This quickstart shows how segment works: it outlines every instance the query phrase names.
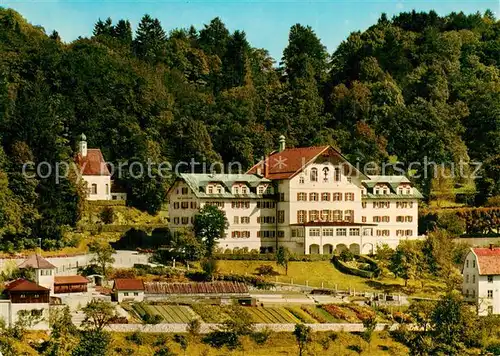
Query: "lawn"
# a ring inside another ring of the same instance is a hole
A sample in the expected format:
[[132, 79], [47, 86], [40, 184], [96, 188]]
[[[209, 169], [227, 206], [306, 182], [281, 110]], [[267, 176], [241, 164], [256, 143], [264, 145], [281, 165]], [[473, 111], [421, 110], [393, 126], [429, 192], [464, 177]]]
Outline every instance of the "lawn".
[[[384, 291], [392, 293], [403, 292], [404, 280], [400, 278], [378, 278], [373, 280], [356, 276], [345, 274], [336, 269], [330, 261], [302, 262], [289, 262], [288, 275], [285, 275], [283, 268], [277, 268], [275, 261], [248, 261], [220, 260], [218, 263], [219, 272], [225, 274], [251, 274], [255, 273], [256, 268], [262, 265], [271, 265], [281, 274], [277, 276], [264, 276], [265, 280], [306, 285], [319, 288], [327, 288], [343, 290], [368, 291]], [[444, 287], [443, 283], [433, 280], [424, 280], [426, 289], [421, 290], [419, 281], [409, 281], [409, 288], [415, 287], [416, 292], [412, 295], [419, 296], [436, 296], [436, 294], [443, 291]]]
[[146, 314], [149, 314], [150, 316], [159, 315], [162, 317], [164, 323], [187, 323], [196, 317], [196, 314], [188, 306], [166, 305], [153, 305], [142, 303], [137, 303], [132, 305], [134, 309], [143, 319]]

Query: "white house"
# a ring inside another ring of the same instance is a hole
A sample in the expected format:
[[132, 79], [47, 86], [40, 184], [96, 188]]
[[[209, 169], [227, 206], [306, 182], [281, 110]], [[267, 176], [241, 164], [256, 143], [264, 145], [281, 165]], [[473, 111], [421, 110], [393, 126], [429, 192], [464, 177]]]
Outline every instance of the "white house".
[[264, 252], [273, 252], [280, 244], [298, 253], [329, 254], [346, 248], [356, 253], [373, 253], [377, 244], [387, 243], [390, 247], [396, 247], [402, 239], [418, 239], [418, 200], [423, 197], [405, 176], [366, 176], [349, 163], [337, 150], [330, 146], [286, 149], [283, 135], [280, 139], [280, 149], [259, 162], [245, 174], [180, 174], [168, 192], [169, 208], [169, 226], [172, 232], [191, 227], [196, 213], [205, 204], [215, 205], [225, 212], [229, 225], [225, 238], [219, 241], [219, 247], [226, 249], [242, 248], [255, 249]]
[[85, 183], [87, 191], [87, 200], [126, 200], [126, 193], [120, 190], [113, 189], [112, 185], [111, 174], [102, 153], [100, 149], [88, 149], [87, 144], [86, 135], [82, 134], [78, 143], [78, 153], [76, 157], [76, 162], [80, 169], [81, 177]]
[[500, 248], [495, 248], [491, 244], [489, 248], [472, 248], [466, 257], [462, 271], [463, 275], [463, 294], [466, 301], [473, 302], [477, 305], [477, 310], [480, 315], [495, 314], [500, 314]]
[[53, 295], [54, 293], [54, 283], [55, 273], [56, 267], [48, 261], [38, 254], [35, 254], [30, 256], [18, 266], [21, 269], [29, 268], [33, 268], [35, 273], [35, 281], [37, 285], [41, 286], [50, 290], [50, 294]]
[[140, 302], [144, 300], [145, 287], [143, 281], [139, 279], [129, 279], [124, 278], [120, 279], [114, 279], [113, 293], [116, 301], [118, 302], [127, 301], [131, 301]]

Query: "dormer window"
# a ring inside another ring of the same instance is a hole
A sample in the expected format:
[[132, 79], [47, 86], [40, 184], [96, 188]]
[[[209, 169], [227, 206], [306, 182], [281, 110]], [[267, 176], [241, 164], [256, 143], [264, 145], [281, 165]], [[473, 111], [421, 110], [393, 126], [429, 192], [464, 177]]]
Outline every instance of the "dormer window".
[[218, 194], [222, 194], [223, 190], [222, 191], [222, 186], [218, 185], [220, 186], [217, 186], [217, 192]]
[[401, 195], [403, 194], [403, 188], [398, 188], [398, 194]]
[[235, 194], [239, 194], [239, 188], [240, 187], [236, 186], [234, 187], [233, 188], [233, 193]]
[[242, 192], [242, 194], [247, 194], [248, 192], [248, 190], [246, 186], [243, 186], [241, 190]]
[[312, 168], [310, 174], [310, 180], [313, 182], [317, 182], [318, 180], [318, 172], [317, 168]]
[[207, 188], [208, 194], [213, 194], [213, 186], [208, 186], [208, 190]]
[[265, 191], [265, 194], [273, 194], [273, 188], [272, 186], [268, 186]]
[[385, 195], [387, 195], [389, 193], [388, 190], [389, 189], [384, 188], [383, 193]]
[[258, 194], [262, 195], [264, 192], [264, 186], [259, 186], [258, 189]]
[[376, 195], [380, 194], [380, 190], [377, 188], [376, 190], [375, 188], [375, 193]]
[[407, 195], [411, 194], [411, 188], [407, 188], [406, 190], [406, 194], [409, 194]]

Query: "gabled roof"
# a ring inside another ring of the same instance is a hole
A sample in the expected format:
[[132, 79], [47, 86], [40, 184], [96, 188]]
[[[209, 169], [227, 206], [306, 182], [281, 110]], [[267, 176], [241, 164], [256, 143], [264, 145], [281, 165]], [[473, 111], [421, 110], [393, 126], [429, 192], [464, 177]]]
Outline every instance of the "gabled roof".
[[[423, 196], [416, 187], [414, 187], [410, 180], [406, 176], [400, 175], [370, 175], [368, 180], [363, 180], [362, 183], [368, 190], [364, 198], [373, 199], [422, 199]], [[389, 186], [389, 194], [373, 194], [372, 189], [379, 184], [383, 184]], [[406, 185], [412, 186], [412, 194], [397, 194], [397, 189], [401, 184]]]
[[123, 291], [140, 290], [140, 291], [144, 290], [144, 284], [142, 280], [138, 279], [115, 279], [114, 281], [114, 285], [113, 289], [118, 291], [123, 290]]
[[[204, 174], [180, 173], [177, 179], [185, 181], [186, 183], [198, 198], [261, 198], [262, 196], [248, 190], [247, 194], [234, 194], [232, 191], [232, 186], [236, 183], [242, 183], [246, 185], [250, 188], [254, 188], [262, 184], [270, 184], [271, 180], [252, 174]], [[210, 183], [219, 183], [224, 187], [224, 191], [219, 194], [215, 192], [211, 194], [207, 193], [205, 188]], [[171, 188], [172, 190], [175, 184], [173, 184]]]
[[55, 269], [56, 267], [48, 261], [41, 256], [37, 254], [35, 254], [30, 256], [23, 262], [18, 266], [20, 269], [24, 268], [45, 269]]
[[82, 276], [78, 275], [74, 275], [72, 276], [55, 276], [54, 279], [54, 283], [55, 285], [76, 284], [85, 284], [89, 283], [88, 279]]
[[[322, 155], [336, 156], [344, 162], [350, 164], [344, 156], [337, 150], [331, 146], [326, 145], [324, 146], [319, 146], [296, 148], [288, 148], [280, 152], [276, 151], [272, 153], [267, 157], [259, 162], [251, 168], [247, 173], [256, 174], [259, 170], [263, 176], [269, 179], [274, 180], [288, 179], [292, 178], [299, 173], [309, 164]], [[367, 178], [364, 174], [358, 171], [351, 165], [354, 170], [355, 171], [360, 174], [361, 178]]]
[[149, 294], [244, 294], [248, 293], [248, 288], [243, 282], [221, 281], [215, 282], [172, 283], [164, 282], [146, 282], [146, 293]]
[[40, 291], [50, 291], [50, 289], [41, 286], [35, 283], [25, 279], [18, 279], [11, 282], [7, 283], [5, 287], [5, 291], [12, 292], [26, 292], [31, 291], [35, 292]]
[[101, 151], [100, 149], [88, 149], [86, 157], [82, 157], [80, 153], [76, 156], [76, 162], [79, 166], [81, 170], [82, 175], [111, 176]]
[[480, 275], [500, 275], [500, 248], [495, 248], [471, 248], [472, 252], [476, 255], [478, 270]]

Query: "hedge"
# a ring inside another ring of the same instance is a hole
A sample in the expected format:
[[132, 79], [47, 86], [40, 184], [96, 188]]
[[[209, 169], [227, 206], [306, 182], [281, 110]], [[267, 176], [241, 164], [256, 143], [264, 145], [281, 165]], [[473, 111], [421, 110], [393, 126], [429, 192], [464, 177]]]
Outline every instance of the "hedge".
[[95, 201], [86, 201], [86, 203], [92, 206], [126, 206], [126, 201], [124, 200], [97, 200]]
[[78, 226], [80, 231], [99, 232], [120, 232], [124, 233], [132, 229], [141, 230], [148, 232], [158, 228], [168, 228], [168, 225], [164, 224], [126, 224], [122, 225], [112, 224], [82, 224]]
[[375, 276], [375, 272], [363, 270], [349, 266], [342, 261], [340, 260], [338, 256], [333, 256], [332, 261], [332, 262], [337, 269], [342, 272], [345, 273], [362, 277], [367, 278], [372, 278]]

